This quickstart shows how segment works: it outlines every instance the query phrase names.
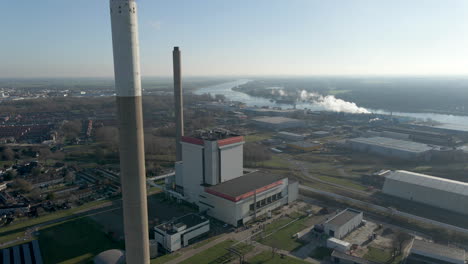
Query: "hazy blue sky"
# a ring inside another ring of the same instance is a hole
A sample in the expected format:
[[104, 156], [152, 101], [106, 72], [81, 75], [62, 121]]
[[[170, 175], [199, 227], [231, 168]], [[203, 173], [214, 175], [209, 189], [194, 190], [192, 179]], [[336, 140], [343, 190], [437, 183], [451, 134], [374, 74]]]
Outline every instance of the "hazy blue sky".
[[[184, 73], [188, 75], [281, 75], [418, 74], [468, 74], [468, 0], [390, 0], [386, 1], [370, 0], [287, 0], [139, 0], [140, 43], [143, 76], [166, 76], [171, 74], [171, 50], [176, 44], [182, 48]], [[2, 37], [0, 43], [0, 77], [25, 77], [112, 76], [113, 72], [108, 0], [14, 0], [3, 4], [0, 26]]]

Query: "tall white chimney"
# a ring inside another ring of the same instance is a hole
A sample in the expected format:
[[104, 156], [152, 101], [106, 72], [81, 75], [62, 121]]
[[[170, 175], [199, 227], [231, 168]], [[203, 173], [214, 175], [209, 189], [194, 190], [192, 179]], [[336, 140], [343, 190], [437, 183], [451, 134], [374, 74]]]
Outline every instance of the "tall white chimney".
[[110, 8], [112, 32], [115, 82], [119, 123], [120, 169], [123, 203], [126, 263], [149, 263], [149, 247], [148, 226], [145, 167], [141, 88], [137, 14], [137, 6], [135, 0], [110, 0]]

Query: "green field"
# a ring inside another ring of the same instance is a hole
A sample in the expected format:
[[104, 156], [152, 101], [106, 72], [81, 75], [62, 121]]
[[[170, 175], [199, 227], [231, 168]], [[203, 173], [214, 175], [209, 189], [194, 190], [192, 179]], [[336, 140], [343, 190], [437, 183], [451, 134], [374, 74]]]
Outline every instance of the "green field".
[[[392, 256], [391, 252], [389, 250], [385, 250], [373, 247], [368, 247], [368, 253], [364, 256], [364, 260], [365, 259], [376, 262], [384, 263], [388, 263], [389, 260], [391, 260]], [[391, 264], [395, 264], [400, 263], [402, 257], [401, 256], [397, 256], [391, 263]]]
[[246, 143], [252, 142], [256, 142], [271, 138], [272, 135], [267, 133], [263, 134], [263, 133], [261, 134], [255, 134], [244, 136], [244, 139]]
[[155, 258], [150, 261], [151, 264], [163, 264], [177, 258], [181, 256], [181, 254], [179, 253], [173, 253], [171, 254], [167, 254], [160, 257]]
[[[227, 240], [222, 242], [195, 255], [179, 263], [182, 264], [205, 263], [210, 263], [215, 261], [219, 258], [225, 257], [226, 260], [235, 258], [235, 256], [229, 255], [225, 255], [229, 252], [226, 249], [232, 246], [236, 241], [231, 240]], [[236, 249], [240, 250], [243, 252], [247, 252], [251, 250], [253, 246], [243, 244], [240, 246], [236, 246]]]
[[351, 180], [341, 177], [340, 178], [336, 177], [327, 176], [321, 175], [317, 175], [318, 178], [324, 181], [335, 184], [347, 187], [358, 190], [362, 191], [366, 191], [367, 188], [364, 186], [358, 184]]
[[274, 168], [279, 169], [289, 169], [289, 165], [290, 166], [288, 162], [283, 160], [279, 157], [275, 155], [273, 155], [271, 159], [267, 161], [259, 162], [255, 163], [255, 166], [258, 167]]
[[105, 250], [116, 248], [120, 249], [124, 248], [123, 243], [115, 242], [104, 233], [101, 226], [89, 218], [81, 218], [50, 227], [40, 231], [38, 238], [43, 257], [45, 263], [58, 263], [62, 262], [69, 263], [81, 263], [89, 261], [94, 256]]
[[248, 260], [248, 263], [253, 264], [303, 264], [310, 263], [298, 259], [286, 256], [282, 257], [277, 254], [276, 253], [273, 257], [271, 253], [272, 252], [268, 252], [264, 252], [259, 254], [253, 257], [252, 259]]
[[293, 237], [296, 233], [308, 227], [305, 223], [308, 217], [304, 217], [293, 223], [277, 231], [277, 229], [292, 221], [294, 217], [292, 218], [283, 218], [279, 219], [268, 225], [265, 230], [265, 234], [275, 233], [263, 239], [258, 240], [260, 243], [277, 248], [289, 251], [292, 251], [297, 248], [303, 245], [303, 244]]

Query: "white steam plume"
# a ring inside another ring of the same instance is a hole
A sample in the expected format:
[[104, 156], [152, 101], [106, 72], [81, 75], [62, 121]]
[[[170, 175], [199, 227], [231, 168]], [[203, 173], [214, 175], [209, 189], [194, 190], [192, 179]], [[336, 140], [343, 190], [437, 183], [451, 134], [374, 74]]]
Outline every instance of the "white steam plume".
[[349, 102], [339, 99], [332, 95], [323, 96], [316, 93], [309, 93], [303, 89], [300, 94], [300, 99], [303, 101], [309, 101], [313, 103], [317, 104], [323, 107], [329, 111], [339, 112], [356, 113], [371, 113], [367, 109], [358, 106], [353, 102]]

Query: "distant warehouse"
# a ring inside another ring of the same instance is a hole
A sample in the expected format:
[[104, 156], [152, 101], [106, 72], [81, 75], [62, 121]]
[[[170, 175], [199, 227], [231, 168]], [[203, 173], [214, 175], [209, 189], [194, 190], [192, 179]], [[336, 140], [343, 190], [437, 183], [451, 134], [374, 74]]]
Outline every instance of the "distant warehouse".
[[355, 150], [366, 152], [373, 153], [396, 158], [403, 159], [418, 159], [429, 160], [431, 156], [431, 152], [434, 148], [426, 144], [384, 137], [369, 137], [371, 138], [358, 137], [347, 141], [350, 147]]
[[303, 141], [305, 138], [305, 136], [300, 134], [297, 134], [289, 132], [282, 131], [277, 134], [277, 138], [278, 137], [285, 140], [294, 141]]
[[274, 116], [276, 117], [261, 117], [252, 119], [253, 123], [264, 128], [273, 129], [277, 130], [278, 129], [296, 128], [301, 127], [305, 127], [305, 122], [301, 120], [284, 117]]
[[409, 200], [418, 202], [456, 212], [468, 215], [468, 183], [451, 180], [402, 170], [392, 171], [386, 175], [383, 192], [387, 194]]

